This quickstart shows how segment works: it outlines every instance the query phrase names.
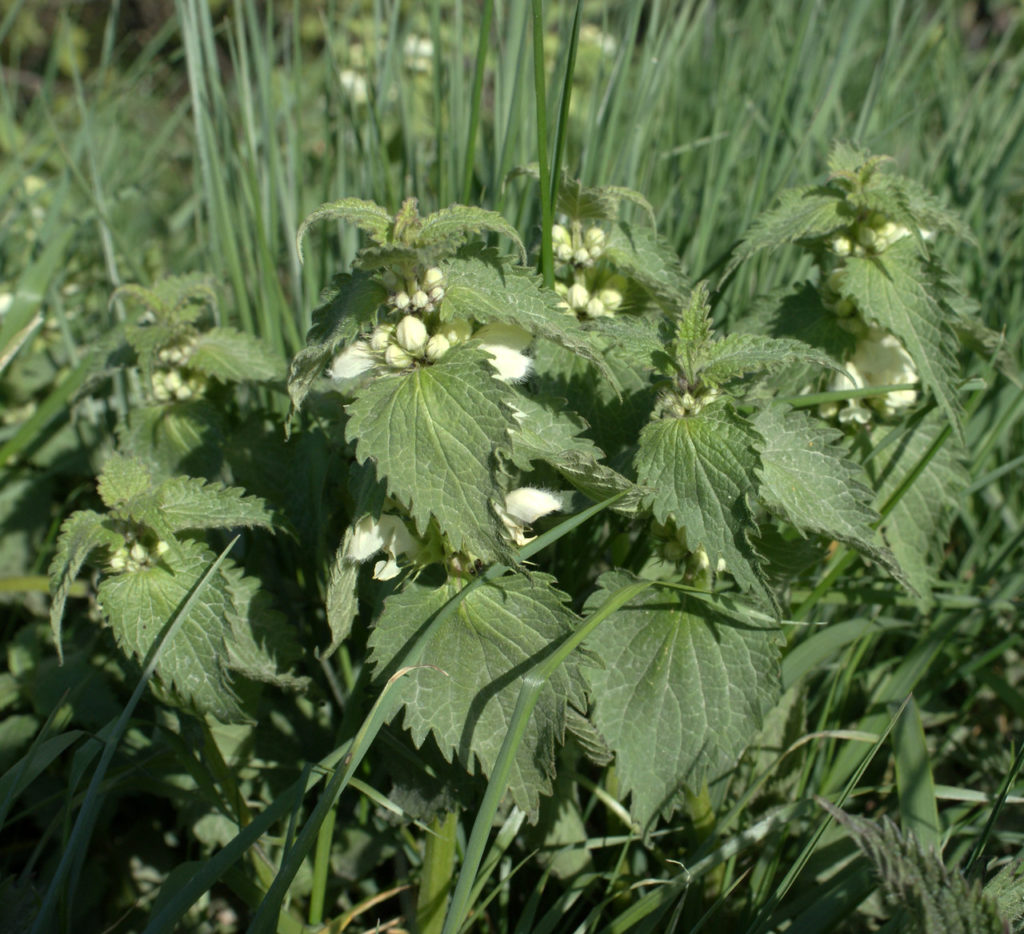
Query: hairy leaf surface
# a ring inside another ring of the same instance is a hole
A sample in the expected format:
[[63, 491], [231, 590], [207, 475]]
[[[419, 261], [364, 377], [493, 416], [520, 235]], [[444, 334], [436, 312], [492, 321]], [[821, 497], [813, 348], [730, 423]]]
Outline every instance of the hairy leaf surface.
[[[605, 665], [584, 670], [591, 689], [593, 722], [616, 755], [616, 769], [624, 792], [631, 794], [631, 812], [646, 834], [661, 813], [668, 817], [678, 806], [683, 785], [693, 790], [730, 768], [762, 725], [763, 716], [779, 699], [778, 631], [740, 622], [718, 613], [706, 603], [676, 591], [652, 589], [643, 593], [602, 623], [585, 643]], [[587, 608], [595, 608], [635, 579], [622, 571], [605, 573]]]
[[372, 460], [391, 495], [407, 505], [422, 535], [433, 515], [453, 546], [488, 561], [507, 553], [508, 547], [491, 504], [503, 500], [504, 491], [498, 480], [495, 450], [508, 444], [507, 432], [514, 427], [514, 419], [506, 403], [511, 391], [493, 376], [488, 355], [473, 343], [454, 348], [437, 364], [381, 377], [364, 388], [348, 409], [347, 437], [357, 442], [356, 454], [360, 462]]
[[[507, 731], [525, 675], [558, 646], [579, 621], [565, 605], [567, 597], [553, 587], [553, 578], [540, 574], [514, 574], [477, 588], [467, 595], [447, 621], [435, 632], [420, 661], [436, 669], [417, 669], [408, 675], [413, 687], [406, 689], [405, 724], [418, 746], [432, 732], [447, 759], [455, 755], [468, 770], [490, 774]], [[544, 686], [515, 757], [510, 783], [511, 798], [528, 814], [536, 816], [540, 794], [550, 793], [556, 747], [564, 741], [567, 704], [585, 705], [585, 687], [576, 658], [570, 657]], [[381, 676], [388, 676], [400, 661], [410, 641], [456, 592], [456, 585], [450, 583], [434, 590], [414, 584], [387, 599], [385, 608], [370, 638], [374, 664]]]
[[653, 421], [642, 430], [636, 461], [639, 484], [652, 490], [645, 498], [659, 522], [671, 521], [686, 528], [690, 548], [704, 547], [713, 567], [720, 557], [743, 587], [766, 593], [755, 554], [748, 537], [756, 528], [746, 499], [756, 491], [757, 473], [762, 466], [759, 451], [765, 442], [757, 431], [726, 405], [716, 405], [688, 418], [669, 418]]

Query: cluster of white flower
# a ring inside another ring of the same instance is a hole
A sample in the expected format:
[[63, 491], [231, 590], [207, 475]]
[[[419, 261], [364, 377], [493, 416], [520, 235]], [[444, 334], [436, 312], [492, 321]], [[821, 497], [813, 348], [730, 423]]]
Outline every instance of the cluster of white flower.
[[183, 368], [171, 368], [154, 371], [151, 383], [154, 399], [159, 402], [180, 401], [186, 401], [203, 396], [208, 388], [208, 379], [203, 374]]
[[603, 254], [607, 236], [602, 228], [592, 225], [584, 232], [581, 224], [575, 222], [572, 226], [572, 232], [559, 223], [552, 226], [552, 243], [555, 258], [559, 261], [571, 265], [576, 268], [590, 268]]
[[[383, 552], [384, 557], [375, 562], [373, 577], [381, 581], [391, 580], [400, 573], [398, 559], [404, 555], [423, 562], [429, 551], [425, 543], [412, 534], [402, 517], [389, 513], [382, 513], [379, 518], [364, 516], [353, 526], [352, 533], [345, 547], [344, 558], [355, 563], [363, 563]], [[539, 488], [522, 487], [513, 490], [506, 495], [504, 504], [497, 512], [511, 540], [517, 545], [524, 545], [535, 537], [526, 534], [526, 529], [541, 517], [564, 508], [563, 500], [558, 495]], [[462, 556], [455, 556], [451, 564], [455, 571], [471, 570], [476, 565]]]
[[[890, 385], [918, 384], [919, 377], [911, 357], [896, 336], [877, 328], [869, 328], [866, 335], [858, 340], [853, 357], [844, 365], [848, 375], [841, 373], [833, 375], [828, 391], [840, 391]], [[917, 401], [918, 393], [916, 389], [908, 388], [866, 398], [847, 400], [841, 407], [839, 403], [825, 403], [818, 409], [824, 417], [837, 417], [842, 424], [853, 423], [864, 425], [870, 422], [873, 410], [888, 418]]]
[[160, 557], [169, 550], [169, 545], [163, 541], [158, 541], [153, 549], [149, 549], [140, 542], [136, 541], [130, 545], [126, 544], [116, 550], [108, 560], [108, 569], [113, 573], [135, 572], [152, 564], [154, 557]]
[[[659, 550], [664, 559], [677, 564], [686, 563], [686, 576], [691, 578], [700, 573], [708, 572], [711, 568], [711, 562], [706, 550], [700, 545], [695, 550], [690, 548], [686, 527], [656, 524], [654, 530], [662, 539]], [[716, 563], [715, 572], [720, 573], [726, 570], [726, 562], [720, 557]]]
[[403, 279], [390, 269], [382, 275], [382, 282], [389, 292], [388, 304], [399, 311], [426, 314], [433, 312], [445, 296], [445, 282], [443, 273], [438, 267], [429, 267], [418, 280], [414, 275]]
[[463, 319], [441, 322], [430, 332], [426, 323], [418, 316], [410, 314], [403, 317], [397, 325], [386, 323], [376, 326], [369, 339], [360, 339], [348, 345], [333, 361], [329, 374], [336, 381], [352, 379], [377, 368], [385, 367], [392, 370], [404, 370], [419, 362], [436, 363], [453, 346], [471, 339], [480, 341], [483, 350], [490, 355], [496, 377], [509, 382], [517, 382], [527, 378], [533, 362], [525, 352], [532, 340], [532, 335], [518, 326], [500, 323], [492, 323], [476, 329], [470, 321]]
[[572, 232], [560, 223], [552, 226], [552, 239], [555, 258], [565, 265], [560, 274], [564, 277], [555, 283], [555, 289], [562, 298], [562, 305], [567, 312], [581, 319], [590, 319], [614, 316], [623, 303], [623, 291], [627, 285], [624, 277], [611, 273], [608, 269], [594, 266], [604, 254], [607, 238], [604, 230], [596, 225], [583, 230], [582, 224], [577, 221], [572, 224]]
[[405, 38], [403, 45], [404, 64], [410, 71], [421, 74], [427, 74], [431, 72], [434, 58], [434, 42], [429, 38], [410, 33]]

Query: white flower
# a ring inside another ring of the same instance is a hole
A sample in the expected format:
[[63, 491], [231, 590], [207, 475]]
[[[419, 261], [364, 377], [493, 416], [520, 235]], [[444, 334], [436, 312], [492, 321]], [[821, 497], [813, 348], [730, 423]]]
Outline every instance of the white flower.
[[622, 293], [616, 289], [612, 288], [600, 289], [597, 296], [605, 308], [609, 312], [614, 312], [621, 306], [623, 299]]
[[417, 356], [421, 354], [425, 347], [428, 339], [427, 329], [421, 319], [411, 315], [406, 315], [398, 324], [395, 330], [395, 339], [400, 347], [411, 355]]
[[387, 558], [376, 562], [373, 577], [379, 580], [390, 580], [399, 573], [397, 559], [400, 555], [414, 552], [417, 548], [417, 543], [401, 519], [396, 516], [384, 514], [377, 521], [370, 516], [364, 516], [353, 526], [351, 538], [345, 548], [345, 558], [361, 564], [381, 551], [386, 552]]
[[[920, 380], [912, 359], [898, 339], [893, 335], [878, 329], [872, 329], [867, 336], [858, 342], [851, 364], [857, 367], [867, 384], [871, 386], [915, 384]], [[884, 415], [890, 416], [898, 410], [914, 404], [918, 396], [916, 388], [892, 391], [871, 401]]]
[[388, 346], [385, 352], [384, 358], [388, 366], [394, 369], [403, 369], [409, 366], [414, 362], [414, 358], [399, 345], [396, 342]]
[[497, 377], [505, 381], [516, 382], [523, 380], [528, 376], [532, 366], [532, 359], [523, 352], [529, 345], [532, 340], [532, 335], [524, 329], [514, 325], [496, 322], [485, 325], [473, 334], [473, 338], [481, 341], [483, 350], [492, 356], [492, 365], [496, 372]]
[[590, 294], [586, 287], [579, 283], [574, 283], [568, 290], [566, 298], [570, 308], [580, 311], [585, 309], [590, 299]]
[[404, 40], [403, 51], [406, 66], [412, 71], [420, 73], [428, 73], [431, 69], [434, 53], [434, 43], [429, 37], [423, 37], [413, 34], [408, 34]]
[[431, 362], [436, 362], [441, 359], [450, 347], [450, 342], [443, 334], [434, 334], [427, 342], [425, 349], [425, 356]]
[[395, 325], [388, 323], [384, 323], [376, 327], [372, 333], [369, 343], [371, 348], [379, 353], [383, 353], [391, 342], [395, 329]]
[[[819, 408], [820, 414], [825, 417], [838, 416], [839, 421], [844, 424], [851, 422], [866, 424], [870, 421], [870, 411], [864, 404], [864, 400], [859, 398], [847, 400], [842, 407], [836, 402], [823, 404]], [[846, 373], [837, 373], [833, 375], [827, 389], [832, 392], [838, 392], [864, 388], [866, 384], [865, 379], [854, 362], [850, 361], [845, 366]]]
[[429, 292], [434, 288], [443, 285], [444, 277], [442, 270], [437, 267], [430, 267], [425, 271], [422, 282], [423, 289]]
[[369, 98], [367, 81], [363, 75], [352, 69], [347, 68], [340, 71], [339, 76], [339, 81], [344, 92], [351, 100], [353, 104], [357, 106], [366, 104]]
[[369, 343], [364, 340], [358, 340], [345, 347], [342, 351], [334, 360], [328, 372], [330, 377], [336, 381], [354, 378], [373, 368], [377, 362], [377, 357]]
[[506, 495], [504, 507], [497, 510], [502, 522], [517, 545], [524, 545], [536, 536], [526, 536], [525, 528], [541, 517], [564, 508], [561, 498], [546, 490], [530, 487], [522, 487], [511, 491]]

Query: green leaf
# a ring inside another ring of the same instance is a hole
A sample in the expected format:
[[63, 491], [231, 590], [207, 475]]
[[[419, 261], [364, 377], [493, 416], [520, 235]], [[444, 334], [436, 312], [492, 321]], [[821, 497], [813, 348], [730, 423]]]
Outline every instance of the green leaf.
[[298, 410], [312, 386], [343, 346], [353, 340], [374, 322], [377, 311], [388, 295], [381, 284], [368, 273], [357, 270], [351, 274], [346, 274], [336, 277], [322, 304], [313, 312], [313, 322], [307, 337], [307, 345], [294, 357], [289, 370], [288, 389], [294, 411]]
[[321, 655], [322, 659], [330, 658], [350, 635], [353, 622], [358, 614], [358, 604], [357, 587], [359, 571], [359, 564], [346, 558], [346, 554], [353, 537], [353, 529], [350, 525], [334, 557], [329, 574], [326, 597], [326, 617], [331, 636], [331, 642]]
[[796, 241], [826, 236], [849, 225], [853, 219], [851, 209], [845, 204], [843, 192], [832, 186], [808, 186], [785, 190], [780, 194], [777, 206], [759, 215], [744, 236], [725, 269], [722, 279], [726, 279], [741, 263], [762, 250], [773, 251], [779, 247]]
[[710, 342], [704, 349], [699, 375], [702, 383], [716, 387], [749, 374], [762, 372], [796, 363], [803, 363], [836, 370], [843, 369], [833, 359], [823, 352], [802, 341], [788, 338], [772, 338], [760, 335], [733, 333], [719, 340]]
[[[930, 592], [935, 579], [935, 565], [941, 557], [952, 520], [961, 504], [961, 496], [968, 482], [960, 447], [951, 436], [934, 453], [882, 523], [881, 531], [912, 586], [921, 596], [921, 605], [925, 607], [931, 604]], [[877, 491], [875, 505], [880, 511], [912, 473], [920, 466], [945, 426], [945, 420], [934, 410], [928, 417], [908, 428], [893, 427], [887, 430], [878, 425], [872, 435], [877, 449], [865, 465]], [[886, 443], [891, 432], [898, 436], [894, 443]]]
[[914, 934], [1005, 934], [1008, 928], [992, 900], [985, 896], [979, 884], [969, 882], [955, 869], [946, 869], [936, 851], [925, 850], [912, 835], [902, 836], [891, 821], [884, 818], [878, 823], [846, 814], [820, 797], [817, 801], [850, 833], [859, 848], [872, 863], [881, 882], [882, 893], [888, 908], [900, 912], [901, 929]]
[[[764, 716], [780, 697], [778, 631], [755, 623], [743, 624], [716, 612], [709, 604], [676, 591], [651, 589], [641, 594], [597, 628], [585, 643], [605, 664], [584, 670], [591, 689], [593, 722], [616, 755], [616, 771], [623, 792], [631, 795], [630, 811], [647, 835], [660, 814], [668, 817], [678, 807], [683, 786], [694, 789], [728, 771], [761, 727]], [[587, 603], [596, 607], [634, 579], [623, 572], [614, 571], [601, 576], [599, 590]]]
[[[621, 186], [607, 186], [587, 187], [563, 169], [559, 183], [556, 210], [572, 220], [616, 220], [623, 201], [637, 205], [647, 213], [652, 227], [656, 227], [656, 219], [653, 208], [644, 196], [635, 190]], [[540, 176], [538, 163], [534, 162], [511, 170], [506, 177], [506, 181], [522, 175], [538, 180]]]
[[111, 509], [118, 507], [151, 493], [155, 485], [150, 468], [141, 459], [115, 453], [106, 460], [97, 482], [98, 493], [105, 505]]
[[506, 403], [512, 390], [493, 377], [488, 355], [473, 343], [452, 348], [439, 363], [380, 377], [361, 390], [348, 409], [347, 439], [357, 441], [356, 454], [358, 461], [373, 460], [379, 477], [387, 482], [389, 493], [408, 507], [420, 533], [425, 534], [432, 515], [455, 549], [489, 561], [508, 554], [508, 546], [492, 504], [503, 500], [504, 492], [497, 476], [496, 449], [508, 445], [507, 432], [514, 427], [514, 419]]
[[118, 428], [119, 445], [124, 451], [145, 461], [157, 478], [180, 474], [211, 476], [219, 471], [223, 457], [223, 446], [227, 424], [225, 411], [204, 399], [183, 402], [141, 407], [130, 410], [126, 422]]
[[107, 518], [93, 511], [82, 510], [73, 513], [63, 522], [57, 542], [56, 551], [49, 568], [51, 599], [50, 622], [59, 658], [63, 660], [61, 635], [63, 614], [67, 596], [77, 574], [94, 549], [105, 547], [114, 550], [123, 545], [123, 538], [109, 527]]
[[163, 482], [144, 506], [140, 505], [132, 517], [149, 525], [148, 517], [155, 511], [163, 522], [174, 531], [243, 527], [261, 527], [270, 529], [274, 528], [274, 517], [263, 498], [246, 494], [243, 489], [214, 482], [206, 482], [197, 478], [178, 476]]
[[197, 337], [193, 350], [187, 361], [189, 367], [224, 381], [264, 381], [282, 378], [285, 372], [284, 362], [259, 339], [252, 335], [229, 328], [211, 328]]
[[490, 231], [506, 236], [517, 246], [523, 265], [527, 260], [526, 250], [516, 229], [501, 215], [496, 212], [473, 206], [454, 204], [447, 208], [434, 212], [423, 219], [416, 236], [415, 245], [421, 249], [435, 246], [446, 247], [453, 253], [463, 243], [466, 233], [478, 233], [482, 231]]
[[[251, 614], [252, 584], [241, 584], [240, 573], [227, 561], [207, 584], [171, 643], [165, 645], [156, 665], [156, 675], [163, 687], [171, 692], [179, 702], [201, 714], [210, 714], [225, 722], [251, 721], [253, 711], [242, 694], [252, 694], [253, 686], [240, 674], [258, 672], [262, 679], [293, 687], [296, 680], [285, 675], [276, 678], [271, 672], [280, 664], [268, 642], [287, 643], [287, 639], [267, 640], [264, 627], [283, 628], [280, 618], [275, 622], [262, 611], [257, 625]], [[198, 542], [182, 541], [179, 548], [165, 554], [162, 562], [104, 579], [99, 588], [98, 601], [120, 647], [128, 655], [142, 661], [165, 623], [175, 614], [216, 556]]]
[[813, 417], [775, 405], [761, 410], [752, 421], [764, 440], [761, 450], [761, 497], [766, 504], [798, 529], [818, 533], [852, 546], [882, 565], [897, 579], [908, 583], [898, 563], [874, 527], [880, 516], [871, 504], [875, 493], [862, 482], [863, 470], [846, 457], [838, 442], [843, 434]]
[[214, 279], [206, 274], [195, 273], [179, 276], [167, 276], [157, 280], [150, 288], [135, 284], [126, 284], [115, 290], [110, 299], [111, 303], [117, 300], [128, 300], [137, 302], [150, 312], [162, 323], [192, 323], [198, 320], [205, 314], [215, 311], [218, 303]]
[[[448, 761], [454, 756], [471, 772], [490, 773], [510, 724], [525, 674], [557, 648], [579, 621], [565, 605], [567, 597], [553, 587], [553, 578], [540, 574], [514, 574], [473, 589], [426, 646], [420, 663], [434, 668], [418, 668], [407, 675], [413, 686], [406, 694], [405, 723], [418, 747], [432, 733]], [[544, 686], [515, 757], [509, 788], [514, 802], [535, 820], [540, 795], [550, 793], [556, 747], [564, 741], [567, 705], [585, 706], [585, 690], [577, 657], [571, 656]], [[386, 679], [401, 662], [404, 649], [426, 622], [456, 593], [457, 585], [450, 583], [435, 590], [413, 584], [389, 598], [370, 639], [372, 659], [379, 676]]]
[[865, 317], [895, 335], [903, 344], [913, 360], [923, 385], [932, 391], [962, 440], [961, 407], [955, 390], [959, 373], [954, 336], [942, 308], [928, 289], [927, 280], [911, 239], [907, 238], [892, 245], [883, 254], [847, 258], [847, 273], [842, 282], [842, 295], [855, 303]]
[[671, 521], [685, 528], [690, 549], [705, 548], [713, 568], [720, 558], [725, 560], [728, 570], [742, 586], [768, 596], [749, 537], [757, 531], [747, 498], [758, 490], [758, 474], [762, 467], [759, 451], [765, 442], [753, 426], [725, 404], [709, 406], [691, 417], [662, 419], [650, 423], [642, 430], [636, 460], [639, 486], [649, 488], [645, 501], [659, 522]]
[[493, 321], [517, 325], [535, 335], [552, 341], [592, 361], [610, 378], [606, 365], [590, 345], [578, 321], [558, 306], [559, 299], [556, 293], [543, 290], [539, 277], [531, 272], [503, 264], [497, 252], [491, 249], [474, 247], [462, 251], [444, 266], [446, 286], [441, 312], [444, 319], [474, 319], [483, 324]]
[[676, 309], [688, 292], [689, 286], [678, 256], [669, 244], [652, 229], [644, 227], [634, 227], [620, 222], [609, 233], [602, 256], [602, 261], [607, 261], [619, 272], [641, 285], [659, 305], [667, 309]]
[[387, 243], [392, 229], [393, 219], [384, 208], [371, 201], [355, 198], [347, 198], [335, 202], [325, 203], [304, 219], [297, 233], [296, 245], [300, 260], [303, 258], [302, 245], [306, 232], [311, 225], [323, 220], [340, 220], [355, 225], [369, 234], [372, 240], [382, 245]]

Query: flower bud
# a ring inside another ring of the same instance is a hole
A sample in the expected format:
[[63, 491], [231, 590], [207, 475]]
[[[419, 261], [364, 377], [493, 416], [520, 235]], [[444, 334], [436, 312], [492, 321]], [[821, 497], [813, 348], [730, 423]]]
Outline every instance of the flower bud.
[[421, 354], [426, 344], [428, 337], [426, 326], [420, 319], [412, 315], [405, 315], [395, 329], [395, 339], [400, 347], [411, 355], [416, 356]]
[[429, 296], [421, 289], [417, 289], [411, 297], [411, 303], [412, 307], [418, 310], [423, 310], [429, 305], [430, 301]]
[[596, 258], [602, 254], [606, 241], [606, 236], [605, 232], [602, 228], [594, 226], [587, 229], [584, 238], [584, 245], [592, 258]]
[[833, 271], [826, 280], [826, 288], [830, 291], [837, 294], [841, 292], [843, 283], [846, 277], [847, 271], [844, 267]]
[[571, 246], [571, 236], [569, 232], [563, 225], [557, 224], [552, 226], [552, 242], [554, 246], [565, 245]]
[[581, 248], [574, 251], [572, 257], [573, 264], [579, 266], [587, 266], [592, 265], [593, 261], [590, 254], [586, 249]]
[[137, 542], [130, 547], [129, 555], [132, 560], [140, 564], [144, 562], [148, 559], [148, 551], [141, 543]]
[[411, 300], [409, 294], [404, 291], [400, 291], [393, 296], [393, 303], [396, 309], [400, 310], [404, 310], [409, 307]]
[[443, 299], [445, 292], [444, 288], [439, 285], [432, 288], [429, 292], [429, 297], [430, 301], [433, 305], [437, 305]]
[[387, 348], [385, 352], [385, 361], [387, 365], [394, 369], [404, 369], [413, 363], [413, 357], [400, 346], [396, 343], [392, 343]]
[[847, 256], [852, 253], [853, 245], [849, 237], [841, 235], [833, 238], [830, 244], [831, 249], [836, 255], [843, 256]]
[[874, 249], [878, 241], [878, 236], [875, 230], [865, 225], [862, 225], [857, 228], [856, 238], [859, 244], [866, 249]]
[[443, 272], [437, 267], [430, 267], [424, 273], [421, 284], [423, 289], [428, 292], [434, 288], [442, 285], [444, 280]]
[[438, 333], [431, 336], [427, 342], [425, 349], [425, 356], [431, 362], [437, 362], [447, 351], [451, 346], [449, 340], [442, 334]]
[[569, 306], [575, 310], [584, 310], [590, 299], [590, 294], [586, 287], [578, 283], [574, 283], [569, 289], [566, 297], [568, 302]]
[[375, 328], [370, 338], [369, 345], [372, 350], [379, 353], [383, 353], [391, 342], [395, 330], [395, 326], [391, 324], [382, 324]]
[[170, 545], [166, 541], [160, 540], [155, 547], [155, 553], [159, 556], [166, 554], [170, 549]]
[[120, 572], [126, 569], [128, 561], [128, 550], [123, 547], [118, 549], [114, 553], [109, 560], [108, 566], [111, 571]]
[[623, 299], [622, 293], [615, 289], [606, 288], [598, 291], [598, 297], [606, 309], [610, 312], [618, 310], [622, 303]]
[[574, 253], [571, 244], [558, 244], [554, 249], [555, 258], [561, 262], [569, 262], [573, 257]]
[[588, 317], [593, 318], [606, 317], [612, 315], [598, 296], [593, 296], [587, 303], [585, 309], [585, 313]]

